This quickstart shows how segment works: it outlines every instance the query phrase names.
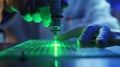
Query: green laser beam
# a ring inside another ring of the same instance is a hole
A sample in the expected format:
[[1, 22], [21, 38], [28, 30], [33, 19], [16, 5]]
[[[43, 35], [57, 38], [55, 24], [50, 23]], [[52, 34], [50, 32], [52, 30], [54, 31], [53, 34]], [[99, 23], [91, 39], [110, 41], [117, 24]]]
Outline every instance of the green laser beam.
[[54, 56], [57, 57], [58, 55], [58, 47], [61, 45], [56, 41], [55, 40], [53, 46], [54, 44]]
[[58, 64], [58, 60], [55, 60], [54, 65], [55, 63], [55, 67], [59, 67]]

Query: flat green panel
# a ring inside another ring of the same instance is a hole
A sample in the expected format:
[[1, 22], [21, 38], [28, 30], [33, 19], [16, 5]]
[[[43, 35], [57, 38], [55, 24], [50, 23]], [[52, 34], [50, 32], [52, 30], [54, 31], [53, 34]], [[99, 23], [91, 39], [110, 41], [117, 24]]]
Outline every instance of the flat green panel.
[[51, 40], [53, 41], [49, 40], [30, 40], [25, 42], [24, 42], [17, 45], [11, 48], [9, 48], [5, 50], [0, 52], [0, 56], [6, 56], [7, 54], [7, 56], [15, 54], [13, 55], [18, 56], [20, 56], [23, 51], [24, 51], [25, 55], [30, 56], [44, 56], [48, 55], [46, 56], [58, 57], [64, 55], [65, 51], [66, 53], [68, 48], [71, 49], [72, 48], [76, 50], [77, 50], [77, 48], [76, 43], [71, 43], [70, 45], [70, 42], [68, 46], [68, 44], [64, 44], [66, 43], [62, 41]]

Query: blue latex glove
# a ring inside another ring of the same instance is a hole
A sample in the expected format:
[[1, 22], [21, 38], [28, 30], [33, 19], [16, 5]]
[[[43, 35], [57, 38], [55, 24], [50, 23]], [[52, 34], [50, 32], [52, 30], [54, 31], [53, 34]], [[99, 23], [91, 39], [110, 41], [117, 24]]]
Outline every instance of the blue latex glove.
[[82, 47], [104, 47], [113, 46], [113, 44], [119, 44], [120, 46], [120, 32], [114, 32], [110, 31], [110, 29], [105, 26], [95, 25], [89, 25], [86, 27], [82, 26], [84, 27], [79, 27], [65, 33], [60, 35], [60, 36], [57, 37], [58, 40], [64, 40], [75, 37], [78, 37], [77, 43]]

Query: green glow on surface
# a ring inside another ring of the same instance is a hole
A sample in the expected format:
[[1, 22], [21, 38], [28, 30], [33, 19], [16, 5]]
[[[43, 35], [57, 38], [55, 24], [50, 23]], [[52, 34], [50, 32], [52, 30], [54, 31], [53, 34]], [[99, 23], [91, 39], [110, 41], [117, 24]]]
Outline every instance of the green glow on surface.
[[28, 22], [32, 22], [32, 18], [29, 13], [23, 16], [23, 18], [24, 20]]
[[[0, 52], [0, 57], [8, 55], [12, 55], [13, 57], [13, 54], [18, 55], [16, 56], [20, 55], [21, 50], [22, 51], [25, 51], [27, 57], [28, 56], [32, 56], [30, 55], [35, 56], [46, 56], [57, 57], [64, 56], [64, 54], [68, 52], [68, 48], [70, 50], [76, 50], [77, 48], [76, 47], [80, 48], [80, 46], [77, 46], [76, 43], [71, 43], [68, 45], [64, 43], [68, 43], [69, 42], [64, 41], [66, 42], [62, 41], [52, 40], [28, 40], [28, 41], [21, 43], [13, 47]], [[57, 67], [58, 64], [56, 60], [55, 65]], [[34, 51], [29, 51], [29, 50], [33, 50]], [[37, 52], [36, 49], [33, 48], [37, 48]], [[18, 51], [17, 53], [15, 52]]]
[[58, 65], [58, 61], [56, 59], [55, 61], [54, 64], [55, 62], [55, 67], [60, 67]]
[[31, 16], [32, 18], [35, 23], [40, 23], [42, 21], [41, 16], [39, 12], [35, 12], [37, 13], [31, 14]]
[[56, 41], [55, 40], [53, 46], [54, 44], [54, 56], [57, 57], [58, 55], [58, 51], [59, 53], [58, 48], [59, 46], [60, 48], [60, 44]]
[[58, 55], [58, 50], [56, 45], [54, 48], [54, 56], [57, 57]]
[[60, 46], [60, 45], [59, 41], [55, 40], [53, 44], [55, 46]]
[[56, 44], [58, 43], [54, 44], [54, 47], [56, 47], [60, 46], [60, 44]]
[[[55, 40], [53, 46], [54, 44], [54, 56], [57, 57], [58, 57], [58, 52], [62, 51], [59, 49], [60, 45], [60, 43], [59, 42]], [[54, 63], [55, 65], [55, 67], [58, 67], [58, 61], [56, 59]]]

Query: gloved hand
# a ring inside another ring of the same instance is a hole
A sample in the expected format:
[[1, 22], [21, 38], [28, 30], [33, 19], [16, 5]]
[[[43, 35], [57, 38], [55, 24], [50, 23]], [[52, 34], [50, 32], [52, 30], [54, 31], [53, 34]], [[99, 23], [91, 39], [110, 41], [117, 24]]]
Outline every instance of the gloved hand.
[[47, 0], [6, 0], [7, 5], [9, 5], [9, 7], [10, 7], [12, 11], [20, 12], [24, 20], [26, 20], [28, 22], [35, 21], [33, 22], [38, 23], [42, 22], [42, 24], [46, 27], [48, 27], [49, 26], [51, 22], [51, 18], [50, 7], [49, 8]]
[[72, 30], [62, 34], [56, 38], [59, 40], [64, 40], [75, 37], [78, 37], [77, 43], [82, 47], [106, 47], [113, 46], [113, 44], [120, 44], [120, 32], [115, 32], [111, 31], [108, 27], [104, 26], [99, 26], [101, 25], [92, 24], [94, 25], [88, 25], [86, 28], [85, 26], [76, 28]]

